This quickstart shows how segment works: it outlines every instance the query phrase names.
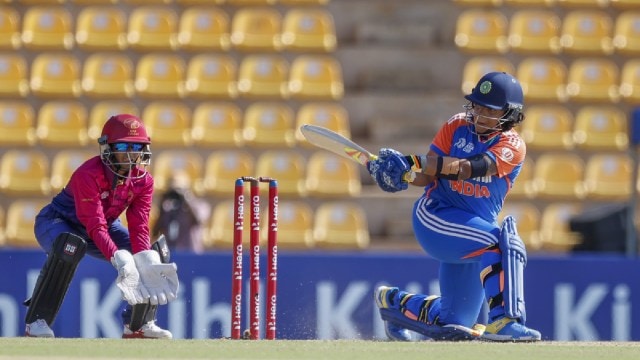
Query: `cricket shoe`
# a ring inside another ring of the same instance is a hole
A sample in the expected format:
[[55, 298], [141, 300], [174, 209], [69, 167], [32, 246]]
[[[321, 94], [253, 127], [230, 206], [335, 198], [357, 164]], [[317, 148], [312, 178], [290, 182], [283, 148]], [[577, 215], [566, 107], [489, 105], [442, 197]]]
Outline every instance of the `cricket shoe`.
[[145, 324], [139, 329], [135, 331], [131, 330], [128, 325], [125, 325], [123, 333], [122, 338], [127, 339], [172, 339], [172, 333], [169, 331], [162, 328], [155, 324], [155, 321], [150, 321]]
[[29, 337], [48, 338], [53, 338], [55, 337], [54, 333], [45, 320], [39, 319], [26, 325], [25, 336]]
[[541, 340], [541, 334], [538, 330], [531, 329], [518, 322], [516, 319], [505, 317], [503, 317], [487, 325], [483, 335], [482, 336], [482, 340], [501, 342], [533, 342]]
[[[390, 308], [393, 297], [399, 290], [398, 288], [393, 288], [385, 286], [379, 286], [374, 293], [376, 304], [379, 309]], [[389, 321], [384, 321], [385, 331], [388, 338], [393, 341], [412, 341], [412, 336], [410, 331]]]

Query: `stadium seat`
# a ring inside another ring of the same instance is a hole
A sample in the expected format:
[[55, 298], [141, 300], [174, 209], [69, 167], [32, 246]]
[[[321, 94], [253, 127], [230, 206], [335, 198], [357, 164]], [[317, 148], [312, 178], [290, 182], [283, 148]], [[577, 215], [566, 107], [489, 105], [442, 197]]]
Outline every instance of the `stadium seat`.
[[305, 101], [310, 100], [340, 100], [344, 95], [344, 88], [341, 65], [336, 58], [330, 56], [316, 55], [302, 55], [295, 58], [292, 63], [289, 78], [289, 93], [292, 99]]
[[144, 5], [166, 5], [170, 4], [174, 1], [172, 0], [118, 0], [121, 4], [125, 4], [137, 6]]
[[203, 148], [211, 148], [240, 147], [244, 145], [244, 141], [242, 133], [243, 113], [240, 107], [232, 102], [205, 102], [198, 105], [194, 111], [191, 136], [195, 146]]
[[637, 0], [609, 0], [609, 4], [613, 9], [618, 10], [634, 10], [638, 8], [638, 5]]
[[7, 50], [14, 50], [19, 49], [22, 45], [21, 40], [20, 15], [13, 7], [0, 7], [0, 49]]
[[458, 48], [463, 51], [469, 53], [501, 54], [508, 52], [507, 34], [508, 36], [507, 19], [499, 10], [473, 9], [469, 9], [463, 11], [457, 18], [454, 42]]
[[154, 190], [162, 192], [168, 190], [172, 178], [175, 174], [180, 173], [188, 176], [190, 184], [195, 192], [195, 184], [202, 178], [204, 165], [202, 157], [197, 152], [188, 150], [165, 150], [156, 155], [154, 153], [152, 164], [153, 167], [152, 172], [154, 179]]
[[100, 6], [86, 6], [81, 9], [79, 13], [76, 26], [75, 39], [77, 46], [82, 49], [90, 51], [105, 50], [109, 50], [118, 51], [123, 50], [128, 46], [126, 37], [127, 27], [127, 19], [124, 10], [118, 7]]
[[295, 146], [294, 114], [291, 108], [284, 103], [274, 102], [256, 102], [248, 106], [244, 112], [243, 135], [245, 145], [260, 148], [278, 148], [291, 147]]
[[572, 150], [574, 146], [573, 141], [573, 136], [574, 118], [572, 112], [566, 107], [558, 105], [536, 105], [529, 107], [526, 111], [526, 120], [522, 124], [522, 128], [520, 133], [527, 146], [527, 149], [538, 150]]
[[137, 106], [133, 102], [113, 100], [99, 101], [91, 108], [89, 116], [88, 132], [88, 136], [91, 141], [96, 141], [100, 136], [103, 127], [105, 123], [111, 116], [119, 114], [131, 114], [140, 116], [140, 112]]
[[298, 146], [309, 148], [315, 148], [315, 146], [308, 142], [299, 130], [302, 125], [307, 124], [325, 127], [346, 137], [351, 138], [349, 114], [344, 106], [338, 103], [328, 102], [307, 102], [300, 107], [296, 115], [295, 136]]
[[323, 203], [317, 207], [314, 220], [314, 229], [313, 233], [315, 244], [317, 248], [341, 250], [352, 250], [365, 249], [369, 247], [370, 241], [367, 218], [364, 210], [360, 205], [350, 202], [344, 202], [334, 201]]
[[540, 212], [536, 206], [529, 202], [512, 202], [506, 201], [498, 217], [498, 222], [502, 224], [502, 220], [508, 215], [512, 215], [515, 220], [517, 225], [517, 230], [521, 238], [524, 242], [528, 251], [538, 251], [541, 246], [539, 236], [539, 225], [541, 216]]
[[237, 83], [237, 66], [235, 61], [230, 55], [220, 55], [200, 54], [191, 58], [188, 64], [186, 81], [185, 84], [186, 96], [193, 98], [210, 99], [214, 98], [233, 99], [238, 96]]
[[238, 91], [241, 96], [247, 98], [261, 98], [284, 99], [288, 98], [288, 85], [289, 63], [285, 58], [277, 55], [261, 55], [255, 54], [244, 57], [241, 63], [238, 78]]
[[331, 1], [329, 0], [278, 0], [278, 4], [286, 6], [309, 6], [326, 5]]
[[548, 204], [543, 210], [540, 225], [540, 238], [542, 250], [554, 252], [568, 252], [576, 245], [580, 244], [581, 240], [579, 234], [571, 231], [569, 227], [569, 221], [571, 217], [579, 214], [582, 210], [582, 205], [577, 203], [559, 202]]
[[174, 0], [175, 4], [186, 7], [192, 6], [205, 5], [213, 5], [222, 4], [226, 2], [226, 0]]
[[273, 5], [275, 4], [277, 0], [223, 0], [226, 4], [239, 7], [243, 7], [248, 6], [246, 7], [257, 5]]
[[34, 220], [36, 216], [47, 203], [43, 200], [30, 199], [26, 200], [13, 200], [9, 205], [7, 211], [6, 230], [5, 234], [7, 247], [29, 248], [40, 248], [36, 240], [34, 234]]
[[[313, 228], [314, 214], [310, 205], [306, 201], [292, 200], [279, 201], [278, 208], [278, 221], [277, 240], [278, 250], [283, 249], [310, 249], [315, 247], [313, 235]], [[261, 235], [265, 242], [268, 235], [268, 227], [263, 225]], [[267, 219], [267, 213], [265, 209], [262, 215], [262, 219]]]
[[562, 7], [570, 9], [573, 8], [577, 8], [581, 9], [588, 8], [607, 8], [611, 0], [555, 0], [557, 5], [562, 8]]
[[350, 197], [359, 195], [361, 191], [361, 187], [360, 170], [357, 164], [351, 160], [344, 158], [322, 150], [312, 153], [307, 162], [306, 175], [306, 186], [309, 196], [318, 198], [329, 197]]
[[191, 117], [192, 113], [190, 107], [182, 102], [172, 101], [156, 101], [148, 104], [144, 109], [142, 115], [148, 134], [152, 138], [154, 148], [167, 147], [181, 147], [191, 145]]
[[534, 163], [531, 157], [527, 156], [524, 161], [524, 163], [518, 176], [512, 188], [508, 193], [509, 200], [513, 199], [522, 200], [533, 198], [535, 197], [535, 192], [533, 188], [532, 184], [534, 169]]
[[331, 52], [335, 50], [337, 45], [335, 26], [333, 16], [329, 10], [313, 8], [300, 8], [289, 9], [284, 16], [282, 31], [282, 44], [285, 50], [289, 51], [306, 52]]
[[208, 7], [189, 7], [184, 10], [180, 18], [180, 22], [178, 36], [178, 42], [180, 50], [196, 52], [215, 51], [220, 51], [227, 52], [230, 48], [230, 22], [228, 14], [222, 8]]
[[305, 173], [306, 160], [299, 152], [291, 150], [269, 150], [261, 153], [258, 157], [256, 163], [256, 174], [259, 176], [265, 176], [277, 179], [278, 183], [278, 192], [280, 197], [306, 197]]
[[521, 84], [525, 97], [527, 101], [546, 102], [563, 102], [567, 100], [566, 91], [567, 69], [562, 60], [554, 57], [527, 57], [519, 63], [517, 73], [517, 77]]
[[168, 54], [150, 53], [142, 56], [138, 62], [136, 67], [135, 88], [138, 96], [149, 99], [172, 98], [179, 98], [183, 97], [185, 92], [184, 85], [186, 66], [182, 56], [175, 54]]
[[614, 106], [605, 105], [603, 106], [585, 106], [579, 109], [575, 116], [575, 122], [573, 136], [574, 142], [579, 149], [590, 151], [626, 151], [628, 148], [628, 124], [626, 112], [618, 107]]
[[98, 155], [98, 151], [86, 150], [75, 150], [62, 150], [56, 153], [53, 159], [50, 180], [51, 187], [54, 192], [59, 192], [68, 182], [74, 171], [87, 160]]
[[620, 13], [616, 19], [613, 40], [613, 44], [616, 54], [627, 56], [636, 56], [640, 54], [640, 11], [625, 11]]
[[589, 157], [586, 163], [586, 167], [584, 184], [586, 197], [587, 200], [595, 200], [611, 202], [614, 201], [628, 201], [632, 193], [632, 174], [633, 164], [629, 155], [624, 153], [617, 153], [615, 154], [595, 154]]
[[583, 199], [584, 195], [583, 181], [584, 177], [584, 162], [579, 155], [573, 152], [544, 152], [535, 161], [535, 165], [532, 182], [532, 186], [537, 198], [562, 201]]
[[462, 90], [464, 94], [470, 93], [482, 76], [490, 72], [496, 71], [505, 72], [509, 74], [516, 74], [515, 68], [512, 62], [505, 57], [499, 56], [485, 56], [480, 55], [469, 58], [464, 66], [462, 78]]
[[157, 51], [171, 51], [177, 49], [177, 45], [178, 19], [176, 13], [171, 9], [167, 7], [154, 7], [140, 6], [134, 8], [132, 12], [129, 16], [127, 39], [129, 48], [140, 52]]
[[71, 3], [79, 5], [92, 5], [101, 4], [99, 5], [108, 4], [115, 4], [119, 2], [119, 0], [66, 0], [70, 3]]
[[16, 101], [4, 100], [0, 102], [0, 127], [3, 131], [0, 131], [0, 147], [29, 147], [35, 145], [36, 141], [35, 130], [35, 116], [33, 108], [28, 102], [22, 101]]
[[0, 191], [6, 195], [17, 196], [44, 196], [49, 195], [50, 191], [49, 174], [50, 176], [49, 162], [45, 154], [39, 150], [7, 150], [3, 155], [0, 161]]
[[33, 6], [27, 8], [22, 20], [22, 35], [21, 39], [24, 47], [31, 50], [68, 50], [72, 49], [74, 45], [73, 22], [70, 12], [63, 7]]
[[28, 70], [27, 61], [20, 54], [4, 53], [0, 55], [0, 94], [3, 98], [10, 97], [26, 97], [29, 93]]
[[130, 98], [134, 93], [134, 86], [133, 82], [134, 74], [133, 64], [128, 55], [111, 53], [93, 53], [84, 62], [82, 81], [81, 82], [83, 93], [87, 96], [100, 99], [109, 98]]
[[485, 7], [498, 6], [502, 5], [503, 1], [504, 0], [453, 0], [453, 2], [457, 5], [465, 7]]
[[539, 7], [537, 8], [552, 7], [557, 0], [504, 0], [504, 4], [509, 6], [516, 7]]
[[46, 147], [58, 148], [83, 147], [88, 144], [87, 125], [88, 111], [83, 103], [73, 100], [57, 100], [47, 102], [42, 105], [38, 111], [36, 133], [38, 143]]
[[524, 9], [515, 12], [510, 18], [508, 42], [511, 51], [523, 54], [557, 54], [561, 51], [560, 42], [560, 29], [562, 21], [554, 11], [542, 9]]
[[605, 103], [617, 103], [619, 100], [619, 71], [615, 63], [609, 58], [599, 57], [601, 58], [581, 58], [577, 59], [570, 65], [568, 74], [567, 85], [567, 94], [570, 101], [581, 103], [592, 103], [596, 102]]
[[[208, 234], [205, 241], [205, 247], [209, 249], [224, 249], [231, 250], [233, 245], [233, 241], [235, 225], [234, 210], [234, 204], [233, 200], [224, 200], [217, 203], [213, 208]], [[249, 237], [250, 231], [246, 219], [243, 233], [243, 244], [246, 249], [249, 245]], [[250, 206], [243, 206], [244, 219], [250, 218]], [[229, 193], [233, 194], [234, 189], [231, 183]]]
[[67, 53], [41, 53], [32, 61], [30, 83], [31, 93], [36, 96], [46, 98], [52, 97], [73, 98], [80, 96], [81, 92], [81, 84], [80, 80], [81, 74], [80, 64], [78, 60], [74, 55]]
[[279, 11], [275, 8], [263, 7], [245, 7], [236, 11], [232, 18], [230, 42], [235, 50], [246, 52], [276, 52], [281, 50], [282, 46], [281, 40], [282, 22], [282, 18]]
[[252, 155], [245, 150], [236, 149], [232, 150], [223, 150], [212, 152], [206, 159], [203, 179], [197, 186], [198, 192], [204, 194], [219, 197], [225, 197], [229, 198], [233, 196], [235, 181], [239, 178], [245, 176], [253, 176], [255, 168], [255, 161]]
[[636, 59], [627, 60], [622, 67], [619, 93], [620, 91], [621, 100], [631, 105], [638, 105], [640, 102], [640, 60]]
[[613, 26], [613, 22], [610, 16], [604, 11], [592, 10], [584, 10], [580, 9], [571, 11], [565, 16], [562, 22], [562, 27], [560, 40], [560, 44], [564, 53], [572, 55], [610, 55], [614, 51], [612, 40]]

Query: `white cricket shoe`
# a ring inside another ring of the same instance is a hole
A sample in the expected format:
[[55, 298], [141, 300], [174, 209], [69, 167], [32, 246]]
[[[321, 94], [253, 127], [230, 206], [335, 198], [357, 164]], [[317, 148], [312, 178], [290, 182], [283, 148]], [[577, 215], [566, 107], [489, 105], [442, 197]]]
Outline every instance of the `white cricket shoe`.
[[155, 324], [155, 321], [150, 321], [145, 324], [137, 331], [132, 331], [127, 324], [126, 326], [125, 324], [123, 333], [122, 338], [127, 339], [137, 339], [135, 338], [144, 339], [172, 339], [172, 334], [170, 331], [163, 329]]
[[30, 337], [49, 338], [53, 338], [55, 337], [54, 333], [45, 320], [39, 319], [31, 323], [26, 325], [25, 336]]

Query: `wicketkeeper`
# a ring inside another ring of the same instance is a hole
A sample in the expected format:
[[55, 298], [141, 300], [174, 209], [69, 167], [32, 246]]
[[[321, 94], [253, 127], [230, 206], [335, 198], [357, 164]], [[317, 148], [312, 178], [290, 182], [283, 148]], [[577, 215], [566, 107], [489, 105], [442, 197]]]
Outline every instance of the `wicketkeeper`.
[[[518, 235], [514, 219], [508, 215], [500, 225], [497, 218], [506, 197], [522, 168], [526, 150], [524, 142], [513, 128], [524, 120], [522, 87], [513, 76], [501, 72], [492, 72], [483, 76], [466, 99], [465, 111], [453, 116], [441, 127], [425, 155], [404, 155], [392, 149], [381, 149], [378, 160], [369, 162], [368, 170], [380, 188], [390, 193], [407, 189], [408, 183], [425, 188], [425, 193], [414, 203], [413, 226], [416, 238], [425, 251], [440, 261], [439, 279], [441, 296], [408, 293], [394, 287], [381, 286], [376, 290], [375, 299], [386, 327], [387, 334], [391, 340], [407, 341], [412, 339], [410, 329], [437, 340], [464, 340], [480, 338], [493, 341], [536, 341], [541, 339], [541, 333], [525, 326], [526, 317], [523, 287], [523, 273], [527, 259], [525, 244]], [[474, 327], [484, 301], [489, 305], [489, 321], [483, 333], [482, 327]]]
[[[24, 303], [29, 306], [26, 318], [26, 337], [55, 337], [50, 327], [54, 321], [65, 296], [78, 264], [85, 254], [109, 261], [117, 271], [116, 283], [128, 304], [122, 314], [124, 326], [123, 338], [172, 338], [172, 333], [154, 324], [157, 307], [176, 299], [179, 286], [176, 263], [170, 263], [168, 249], [161, 238], [152, 246], [150, 240], [149, 221], [154, 181], [148, 170], [151, 157], [150, 140], [143, 123], [138, 117], [128, 114], [119, 114], [108, 119], [98, 140], [100, 155], [89, 159], [75, 170], [68, 183], [35, 218], [35, 235], [40, 245], [47, 253], [47, 259], [41, 271], [31, 298]], [[122, 224], [118, 217], [126, 211], [128, 228]]]

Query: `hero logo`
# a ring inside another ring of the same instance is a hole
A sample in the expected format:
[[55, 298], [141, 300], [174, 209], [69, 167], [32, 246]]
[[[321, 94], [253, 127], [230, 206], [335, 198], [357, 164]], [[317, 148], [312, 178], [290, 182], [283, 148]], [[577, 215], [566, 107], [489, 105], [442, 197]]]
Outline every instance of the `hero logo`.
[[68, 255], [74, 255], [77, 249], [77, 246], [73, 244], [67, 243], [64, 246], [64, 253]]

